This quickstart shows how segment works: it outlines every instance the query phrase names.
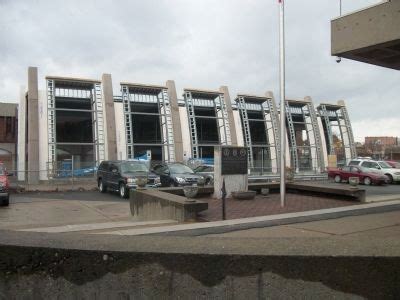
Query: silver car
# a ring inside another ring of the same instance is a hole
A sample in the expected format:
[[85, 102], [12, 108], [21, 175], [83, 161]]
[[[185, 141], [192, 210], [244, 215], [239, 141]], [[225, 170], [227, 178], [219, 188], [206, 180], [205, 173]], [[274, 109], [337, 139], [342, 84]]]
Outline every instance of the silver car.
[[212, 165], [200, 165], [193, 169], [193, 171], [197, 174], [202, 175], [205, 179], [205, 183], [206, 185], [215, 183], [214, 182], [214, 166]]

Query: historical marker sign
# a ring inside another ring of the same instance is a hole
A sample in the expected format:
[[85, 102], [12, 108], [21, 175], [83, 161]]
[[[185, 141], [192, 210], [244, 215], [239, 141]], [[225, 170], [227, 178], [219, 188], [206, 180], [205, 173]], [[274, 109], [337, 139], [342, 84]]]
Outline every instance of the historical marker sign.
[[248, 158], [247, 148], [243, 147], [236, 147], [223, 146], [221, 149], [221, 175], [248, 174], [248, 163], [247, 156]]

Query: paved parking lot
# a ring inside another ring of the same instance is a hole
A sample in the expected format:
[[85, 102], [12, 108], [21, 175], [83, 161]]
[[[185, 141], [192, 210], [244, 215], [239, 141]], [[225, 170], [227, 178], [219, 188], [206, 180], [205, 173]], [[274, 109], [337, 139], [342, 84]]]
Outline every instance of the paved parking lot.
[[101, 193], [97, 191], [69, 191], [67, 192], [31, 192], [11, 194], [10, 199], [10, 203], [25, 203], [29, 202], [52, 201], [68, 200], [89, 201], [104, 201], [119, 202], [128, 203], [128, 199], [121, 199], [116, 192], [105, 193]]
[[[132, 221], [128, 200], [119, 198], [118, 193], [107, 193], [103, 194], [96, 191], [90, 191], [80, 192], [34, 192], [15, 194], [11, 194], [9, 207], [0, 208], [0, 229], [27, 228], [34, 226], [59, 226], [76, 224]], [[295, 212], [351, 205], [356, 203], [346, 200], [298, 194], [288, 194], [286, 208], [280, 208], [279, 194], [272, 194], [268, 197], [259, 196], [255, 201], [243, 201], [227, 200], [227, 219], [276, 214], [290, 212]], [[367, 190], [367, 200], [380, 201], [389, 197], [400, 198], [400, 184], [396, 185], [376, 186], [359, 186]], [[209, 200], [210, 209], [200, 215], [203, 220], [212, 221], [221, 219], [221, 200]], [[339, 184], [326, 182], [330, 185], [346, 185], [345, 183]]]

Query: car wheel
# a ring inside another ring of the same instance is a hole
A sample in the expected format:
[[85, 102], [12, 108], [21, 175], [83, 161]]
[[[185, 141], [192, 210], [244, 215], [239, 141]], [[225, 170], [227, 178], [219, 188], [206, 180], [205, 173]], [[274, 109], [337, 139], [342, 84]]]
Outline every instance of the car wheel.
[[339, 175], [335, 175], [334, 180], [336, 183], [340, 183], [341, 181], [341, 176]]
[[363, 181], [364, 183], [364, 185], [371, 185], [372, 181], [371, 182], [371, 178], [367, 177], [365, 177]]
[[205, 182], [205, 185], [209, 185], [211, 183], [211, 179], [209, 178], [207, 178]]
[[393, 182], [393, 178], [391, 174], [385, 174], [388, 178], [388, 179], [387, 183], [390, 184], [394, 183]]
[[9, 206], [9, 196], [8, 196], [0, 202], [0, 206]]
[[124, 183], [120, 183], [119, 188], [119, 193], [121, 198], [127, 198], [128, 196], [128, 191]]
[[107, 190], [107, 188], [104, 184], [101, 178], [98, 182], [98, 188], [101, 193], [105, 193]]

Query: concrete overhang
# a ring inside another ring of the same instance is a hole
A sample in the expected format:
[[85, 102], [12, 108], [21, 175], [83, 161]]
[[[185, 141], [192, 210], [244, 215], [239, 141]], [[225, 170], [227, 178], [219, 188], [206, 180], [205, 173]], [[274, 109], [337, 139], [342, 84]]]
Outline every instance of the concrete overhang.
[[53, 80], [55, 81], [55, 85], [56, 87], [75, 88], [80, 88], [91, 89], [93, 88], [93, 84], [100, 83], [101, 83], [101, 80], [90, 79], [82, 78], [69, 77], [51, 76], [46, 76], [45, 79], [48, 80]]
[[245, 101], [245, 102], [252, 103], [257, 103], [261, 104], [268, 100], [269, 99], [271, 99], [271, 97], [259, 96], [255, 95], [243, 94], [238, 94], [235, 100], [237, 102], [239, 97], [243, 97]]
[[331, 53], [332, 55], [393, 69], [400, 70], [400, 0], [392, 0], [381, 3], [332, 20], [331, 23]]
[[333, 111], [341, 109], [343, 107], [342, 105], [327, 103], [319, 103], [321, 104], [317, 106], [317, 109], [320, 109], [322, 105], [325, 105], [326, 109], [329, 110], [335, 110]]
[[287, 99], [284, 101], [288, 102], [288, 103], [290, 106], [301, 107], [306, 105], [309, 104], [309, 101], [305, 100], [295, 99]]
[[193, 98], [209, 99], [213, 100], [219, 96], [224, 94], [223, 93], [218, 91], [206, 90], [194, 89], [188, 88], [184, 88], [184, 94], [185, 92], [189, 92], [191, 93]]
[[121, 82], [120, 85], [122, 86], [126, 86], [128, 87], [130, 92], [132, 93], [143, 94], [148, 94], [157, 95], [163, 90], [167, 89], [167, 87], [165, 86], [154, 85], [146, 84], [135, 83], [125, 82]]

